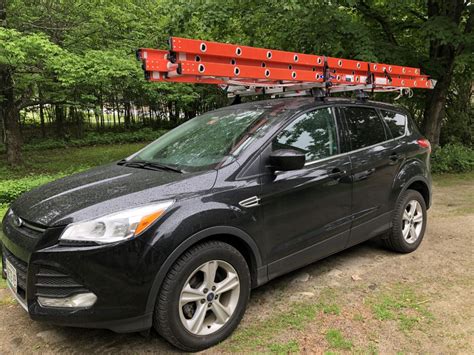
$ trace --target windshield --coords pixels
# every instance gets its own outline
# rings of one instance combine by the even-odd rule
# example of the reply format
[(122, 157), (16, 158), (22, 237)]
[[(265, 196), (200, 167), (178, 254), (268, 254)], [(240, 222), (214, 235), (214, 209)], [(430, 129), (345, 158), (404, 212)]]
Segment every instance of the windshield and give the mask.
[(127, 160), (132, 163), (136, 161), (151, 162), (177, 168), (186, 172), (197, 171), (215, 168), (226, 159), (235, 157), (247, 147), (254, 140), (266, 132), (269, 125), (268, 119), (263, 108), (241, 109), (230, 108), (207, 113), (197, 117), (179, 126), (161, 137)]

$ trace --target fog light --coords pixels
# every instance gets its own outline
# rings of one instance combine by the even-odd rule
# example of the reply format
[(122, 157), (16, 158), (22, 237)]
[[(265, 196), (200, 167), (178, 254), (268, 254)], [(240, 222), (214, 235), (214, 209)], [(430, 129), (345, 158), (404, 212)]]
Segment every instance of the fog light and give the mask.
[(42, 297), (38, 297), (39, 304), (43, 307), (52, 307), (75, 308), (83, 308), (90, 307), (96, 303), (97, 297), (94, 293), (84, 293), (80, 294), (77, 294), (73, 296), (65, 298), (56, 298)]

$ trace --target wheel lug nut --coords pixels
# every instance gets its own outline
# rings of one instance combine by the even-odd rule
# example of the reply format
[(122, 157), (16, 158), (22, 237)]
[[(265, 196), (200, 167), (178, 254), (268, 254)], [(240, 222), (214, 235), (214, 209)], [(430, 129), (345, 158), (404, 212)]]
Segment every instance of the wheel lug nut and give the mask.
[(201, 299), (201, 304), (204, 304), (205, 303), (205, 299)]
[(215, 291), (216, 287), (214, 285), (212, 288), (212, 291)]
[(209, 304), (208, 302), (208, 307), (211, 307), (212, 305), (211, 301)]
[(202, 291), (205, 293), (209, 292), (208, 291), (208, 289), (206, 288)]
[(216, 293), (215, 298), (216, 299), (218, 299), (218, 295)]

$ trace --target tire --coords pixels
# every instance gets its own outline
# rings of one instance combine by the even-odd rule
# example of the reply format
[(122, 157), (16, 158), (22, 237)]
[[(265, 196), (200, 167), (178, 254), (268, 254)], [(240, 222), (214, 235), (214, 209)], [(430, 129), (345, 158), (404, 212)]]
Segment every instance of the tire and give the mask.
[[(388, 234), (387, 238), (383, 240), (384, 245), (391, 250), (402, 253), (409, 253), (415, 251), (422, 241), (426, 229), (427, 219), (426, 205), (424, 199), (420, 193), (414, 190), (407, 190), (399, 197), (393, 214), (392, 227)], [(422, 219), (420, 223), (413, 222), (418, 221), (420, 215)], [(407, 227), (409, 231), (407, 236), (406, 232)], [(410, 216), (412, 211), (415, 216)], [(414, 229), (410, 229), (412, 225)]]
[[(215, 345), (227, 338), (239, 324), (245, 312), (249, 300), (251, 285), (250, 273), (246, 261), (239, 251), (230, 245), (219, 241), (210, 241), (196, 245), (184, 253), (173, 265), (164, 280), (155, 306), (154, 319), (154, 326), (158, 333), (169, 342), (179, 349), (190, 352), (200, 351)], [(212, 274), (215, 268), (214, 278), (206, 276)], [(226, 285), (229, 290), (224, 289)]]

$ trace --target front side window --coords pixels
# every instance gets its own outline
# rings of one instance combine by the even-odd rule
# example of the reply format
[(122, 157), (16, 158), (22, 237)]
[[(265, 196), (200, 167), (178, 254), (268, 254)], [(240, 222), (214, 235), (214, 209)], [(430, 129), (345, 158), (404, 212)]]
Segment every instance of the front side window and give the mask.
[(272, 141), (272, 150), (285, 149), (294, 149), (299, 151), (305, 153), (307, 162), (309, 162), (324, 158), (337, 154), (338, 148), (335, 122), (330, 108), (323, 108), (304, 114), (295, 120), (278, 134), (278, 136)]
[(165, 164), (188, 172), (205, 170), (215, 167), (224, 160), (230, 157), (234, 157), (241, 153), (251, 142), (267, 132), (272, 122), (276, 121), (281, 116), (278, 112), (262, 108), (240, 109), (230, 108), (219, 110), (199, 116), (179, 126), (146, 147), (128, 159), (129, 162), (147, 162)]
[(352, 150), (354, 150), (370, 146), (387, 140), (383, 124), (375, 109), (363, 107), (344, 107), (340, 109), (344, 112), (348, 126)]
[(384, 120), (388, 126), (393, 138), (396, 138), (404, 135), (405, 133), (405, 129), (407, 117), (403, 114), (391, 111), (389, 111), (381, 110), (381, 113)]

